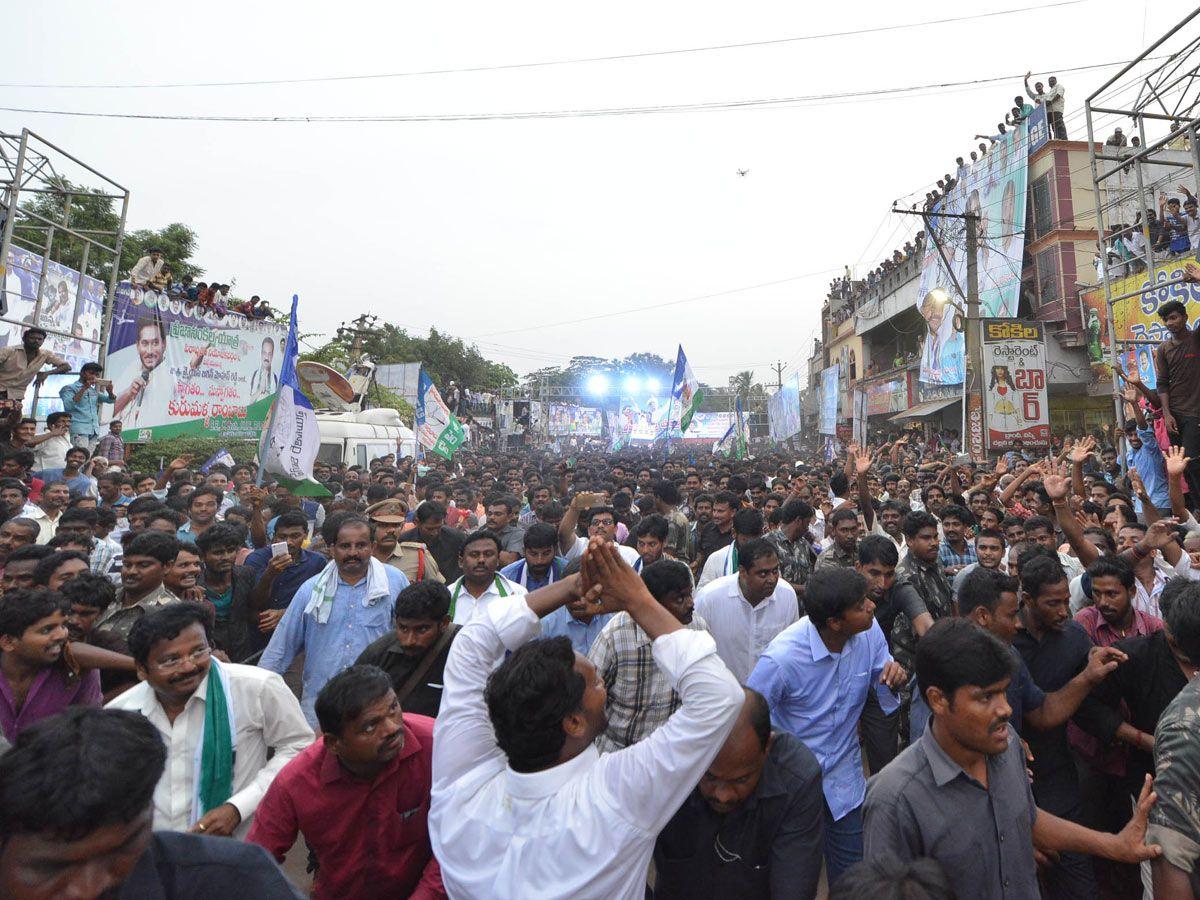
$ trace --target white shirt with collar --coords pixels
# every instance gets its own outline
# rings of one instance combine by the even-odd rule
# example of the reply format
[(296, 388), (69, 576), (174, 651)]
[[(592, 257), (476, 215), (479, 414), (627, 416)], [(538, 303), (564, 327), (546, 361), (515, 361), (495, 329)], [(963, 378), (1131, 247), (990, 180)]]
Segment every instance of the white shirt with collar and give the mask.
[(697, 583), (697, 588), (702, 588), (719, 578), (733, 573), (729, 569), (730, 559), (734, 542), (711, 552), (706, 560)]
[(538, 621), (523, 599), (513, 598), (490, 604), (457, 634), (445, 670), (445, 692), (434, 732), (433, 779), (429, 834), (449, 896), (515, 900), (538, 897), (569, 897), (578, 900), (641, 900), (656, 837), (697, 783), (727, 737), (743, 702), (743, 691), (718, 658), (711, 637), (701, 631), (678, 630), (653, 641), (654, 661), (679, 693), (683, 704), (660, 729), (631, 747), (601, 756), (592, 744), (569, 761), (534, 773), (512, 771), (496, 740), (484, 699), (483, 685), (506, 650), (513, 651), (540, 634)]
[(754, 606), (742, 595), (738, 573), (718, 578), (699, 590), (695, 597), (695, 613), (705, 620), (717, 646), (717, 652), (740, 684), (747, 681), (762, 652), (776, 635), (799, 619), (799, 608), (795, 590), (781, 577), (772, 595)]
[(69, 437), (64, 435), (55, 435), (36, 445), (34, 449), (35, 463), (33, 471), (37, 472), (49, 469), (65, 468), (66, 454), (73, 446)]
[[(586, 549), (589, 542), (588, 538), (581, 537), (577, 537), (575, 544), (568, 550), (565, 556), (568, 562), (573, 561), (581, 556)], [(635, 548), (615, 543), (619, 554), (630, 566), (634, 566), (639, 556)]]
[[(222, 664), (228, 679), (236, 727), (236, 750), (230, 802), (238, 809), (242, 819), (232, 837), (242, 840), (249, 829), (253, 815), (276, 774), (315, 738), (297, 699), (278, 674), (255, 666)], [(157, 728), (167, 748), (166, 767), (153, 793), (154, 830), (186, 831), (191, 827), (195, 777), (194, 757), (203, 732), (208, 678), (204, 678), (173, 723), (169, 721), (149, 682), (142, 681), (107, 704), (106, 708), (140, 712)], [(268, 748), (275, 752), (268, 761)], [(127, 760), (120, 764), (137, 764)]]
[(528, 594), (527, 588), (497, 573), (486, 589), (479, 597), (473, 596), (465, 585), (465, 575), (448, 586), (451, 595), (454, 612), (452, 620), (455, 625), (464, 625), (478, 612), (494, 600), (501, 598), (501, 594), (497, 584), (503, 586), (506, 597)]

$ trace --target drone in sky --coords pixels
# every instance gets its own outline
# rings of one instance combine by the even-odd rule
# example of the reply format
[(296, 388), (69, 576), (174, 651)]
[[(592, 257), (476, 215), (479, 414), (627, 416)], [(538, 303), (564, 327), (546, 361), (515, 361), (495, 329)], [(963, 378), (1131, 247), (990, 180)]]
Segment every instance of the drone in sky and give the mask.
[(737, 172), (738, 175), (744, 177), (749, 173), (750, 169), (738, 169)]

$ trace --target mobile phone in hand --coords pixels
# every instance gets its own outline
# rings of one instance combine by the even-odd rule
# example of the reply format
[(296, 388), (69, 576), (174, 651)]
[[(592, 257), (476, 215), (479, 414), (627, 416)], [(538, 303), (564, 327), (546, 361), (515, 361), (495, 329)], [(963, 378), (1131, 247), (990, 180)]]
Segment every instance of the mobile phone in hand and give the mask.
[(276, 542), (271, 544), (272, 558), (289, 555), (289, 549), (286, 542)]

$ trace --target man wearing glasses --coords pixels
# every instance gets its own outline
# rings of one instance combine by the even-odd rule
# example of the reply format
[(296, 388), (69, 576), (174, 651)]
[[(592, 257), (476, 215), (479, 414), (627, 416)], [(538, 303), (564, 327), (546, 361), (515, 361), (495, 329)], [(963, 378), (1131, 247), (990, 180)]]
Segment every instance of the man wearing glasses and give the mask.
[[(609, 542), (615, 541), (617, 523), (615, 511), (611, 506), (603, 505), (603, 498), (595, 493), (581, 492), (573, 498), (559, 525), (559, 550), (569, 562), (580, 557), (587, 546), (590, 538), (599, 537)], [(640, 558), (637, 549), (618, 544), (617, 551), (630, 566), (634, 566)], [(581, 517), (587, 526), (587, 537), (579, 536), (575, 530)]]
[(176, 603), (149, 610), (131, 627), (128, 642), (141, 682), (109, 703), (107, 707), (141, 713), (157, 728), (167, 748), (167, 764), (153, 794), (154, 829), (243, 837), (264, 794), (281, 768), (315, 739), (296, 698), (278, 674), (258, 667), (219, 662), (211, 656), (211, 613), (200, 604)]

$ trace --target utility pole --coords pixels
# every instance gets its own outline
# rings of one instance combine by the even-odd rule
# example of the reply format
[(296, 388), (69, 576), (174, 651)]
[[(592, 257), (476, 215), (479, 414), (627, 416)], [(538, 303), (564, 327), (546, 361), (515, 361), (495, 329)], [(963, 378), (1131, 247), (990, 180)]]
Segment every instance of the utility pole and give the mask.
[(978, 269), (977, 250), (979, 217), (974, 213), (965, 216), (967, 280), (966, 355), (964, 373), (963, 424), (961, 433), (962, 452), (968, 452), (975, 461), (984, 459), (982, 376), (981, 339), (979, 318)]
[(347, 335), (353, 336), (349, 353), (350, 357), (349, 361), (352, 366), (360, 361), (363, 354), (363, 340), (369, 334), (374, 333), (374, 327), (378, 317), (374, 315), (361, 314), (350, 324), (354, 327), (347, 326), (343, 323), (337, 330), (337, 337), (343, 337)]
[(780, 361), (771, 367), (775, 370), (777, 377), (777, 389), (782, 391), (782, 375), (783, 371), (787, 366)]

